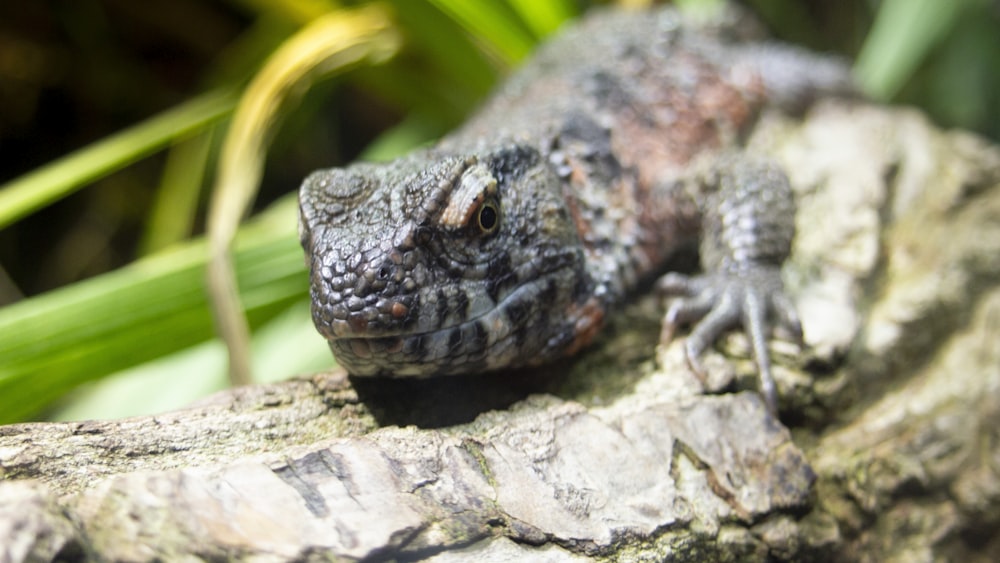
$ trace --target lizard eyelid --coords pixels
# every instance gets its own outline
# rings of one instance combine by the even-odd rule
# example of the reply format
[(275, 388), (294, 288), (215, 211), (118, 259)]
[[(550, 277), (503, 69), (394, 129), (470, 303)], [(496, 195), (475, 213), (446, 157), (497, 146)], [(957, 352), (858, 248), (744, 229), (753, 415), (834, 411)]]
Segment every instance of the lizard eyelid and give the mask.
[(450, 195), (446, 205), (438, 220), (438, 225), (448, 230), (458, 231), (473, 229), (484, 234), (492, 234), (499, 227), (500, 207), (497, 195), (497, 180), (490, 169), (481, 164), (474, 164), (463, 172)]

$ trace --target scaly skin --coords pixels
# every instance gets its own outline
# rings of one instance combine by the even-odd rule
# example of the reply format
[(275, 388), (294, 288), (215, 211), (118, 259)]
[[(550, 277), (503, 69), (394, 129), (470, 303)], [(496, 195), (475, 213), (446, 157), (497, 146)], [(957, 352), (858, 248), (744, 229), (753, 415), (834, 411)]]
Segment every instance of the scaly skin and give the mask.
[(761, 372), (763, 393), (772, 411), (777, 403), (766, 351), (767, 321), (773, 312), (795, 331), (798, 324), (778, 274), (792, 242), (794, 205), (785, 175), (773, 163), (738, 152), (739, 139), (765, 104), (797, 109), (819, 94), (848, 89), (846, 70), (837, 62), (774, 44), (735, 41), (739, 29), (721, 24), (695, 29), (670, 9), (637, 14), (599, 13), (547, 45), (468, 123), (433, 147), (386, 164), (361, 164), (313, 172), (300, 190), (300, 235), (310, 270), (314, 321), (340, 363), (354, 376), (422, 376), (469, 373), (542, 363), (574, 353), (591, 341), (605, 318), (642, 280), (662, 273), (663, 265), (676, 249), (699, 239), (705, 275), (690, 279), (673, 274), (660, 281), (661, 291), (686, 295), (667, 310), (665, 336), (679, 323), (700, 319), (688, 341), (688, 354), (695, 366), (698, 353), (730, 325), (741, 322), (750, 334)]

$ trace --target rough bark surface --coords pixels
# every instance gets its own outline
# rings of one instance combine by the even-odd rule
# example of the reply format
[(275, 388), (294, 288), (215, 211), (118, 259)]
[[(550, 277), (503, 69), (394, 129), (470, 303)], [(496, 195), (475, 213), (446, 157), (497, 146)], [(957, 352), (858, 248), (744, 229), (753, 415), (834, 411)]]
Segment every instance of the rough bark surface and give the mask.
[(123, 561), (216, 559), (287, 560), (555, 561), (854, 560), (867, 561), (1000, 560), (1000, 347), (996, 346), (1000, 314), (1000, 150), (964, 133), (938, 131), (916, 112), (845, 102), (825, 102), (801, 119), (766, 115), (749, 145), (784, 162), (798, 197), (798, 238), (785, 274), (803, 315), (806, 348), (777, 340), (772, 345), (782, 402), (782, 422), (771, 417), (753, 390), (755, 375), (744, 338), (736, 333), (707, 354), (704, 382), (688, 370), (679, 341), (656, 350), (660, 308), (653, 297), (640, 298), (613, 321), (603, 341), (576, 360), (534, 372), (420, 382), (351, 381), (337, 372), (223, 393), (184, 411), (119, 421), (12, 425), (0, 428), (0, 562), (91, 559)]

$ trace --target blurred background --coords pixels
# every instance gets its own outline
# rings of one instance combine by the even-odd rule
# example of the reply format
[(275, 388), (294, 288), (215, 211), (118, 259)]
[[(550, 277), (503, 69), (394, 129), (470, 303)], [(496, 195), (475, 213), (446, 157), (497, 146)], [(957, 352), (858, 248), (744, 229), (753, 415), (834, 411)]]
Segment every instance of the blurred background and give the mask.
[[(126, 416), (175, 408), (226, 385), (224, 351), (215, 336), (204, 292), (206, 215), (225, 135), (240, 95), (269, 58), (319, 19), (366, 6), (378, 8), (383, 54), (297, 83), (305, 93), (280, 109), (280, 122), (261, 124), (268, 149), (250, 220), (237, 239), (237, 269), (243, 299), (254, 331), (253, 362), (256, 380), (268, 381), (330, 367), (334, 361), (309, 321), (306, 277), (296, 236), (294, 191), (308, 172), (361, 158), (388, 159), (436, 138), (462, 121), (501, 78), (557, 27), (601, 2), (577, 0), (384, 0), (371, 2), (322, 0), (46, 0), (0, 3), (0, 423), (30, 420)], [(748, 0), (743, 3), (775, 37), (850, 58), (864, 90), (876, 100), (919, 107), (941, 126), (969, 129), (995, 140), (1000, 139), (1000, 2), (992, 0)], [(678, 1), (685, 10), (711, 10), (716, 0)], [(651, 3), (633, 0), (617, 2), (635, 7)]]

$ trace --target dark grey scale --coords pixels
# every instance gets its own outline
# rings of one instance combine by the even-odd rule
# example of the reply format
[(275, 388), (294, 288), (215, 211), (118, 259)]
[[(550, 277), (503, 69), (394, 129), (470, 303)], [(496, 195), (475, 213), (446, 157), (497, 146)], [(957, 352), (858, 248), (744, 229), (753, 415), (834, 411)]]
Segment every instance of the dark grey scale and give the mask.
[(443, 289), (438, 289), (436, 293), (437, 297), (436, 302), (436, 309), (435, 314), (439, 322), (449, 316), (450, 309), (449, 304), (449, 300)]
[(462, 291), (456, 292), (454, 309), (456, 314), (462, 318), (465, 319), (469, 318), (468, 310), (470, 303), (469, 299), (466, 293)]
[(444, 304), (438, 303), (438, 316), (437, 323), (442, 329), (446, 329), (450, 326), (456, 325), (465, 321), (468, 317), (460, 306), (460, 300), (464, 299), (463, 291), (449, 290), (445, 293), (439, 296), (439, 300), (444, 297)]
[(536, 165), (540, 158), (540, 153), (532, 147), (516, 144), (502, 148), (494, 153), (491, 158), (492, 168), (498, 183), (502, 186), (509, 185), (522, 175), (524, 171)]
[(427, 349), (424, 335), (420, 334), (407, 337), (404, 340), (404, 349), (407, 355), (415, 361), (420, 361), (426, 358)]
[(543, 290), (539, 294), (539, 302), (556, 302), (559, 296), (559, 287), (555, 280), (550, 277), (545, 281)]
[[(546, 307), (536, 306), (531, 309), (533, 320), (532, 326), (537, 327), (548, 327), (563, 324), (564, 319), (552, 315)], [(546, 282), (538, 297), (538, 303), (553, 303), (559, 300), (560, 287), (555, 280), (549, 278)], [(545, 348), (559, 348), (568, 341), (564, 339), (558, 339), (558, 344), (553, 345), (552, 340), (540, 332), (537, 334), (531, 334), (519, 335), (519, 338), (531, 339), (536, 342), (545, 342)], [(574, 300), (574, 302), (581, 303), (587, 298), (584, 298), (579, 301)]]
[(451, 329), (449, 334), (448, 343), (448, 349), (454, 356), (462, 352), (462, 348), (465, 342), (463, 335), (464, 327), (460, 325), (460, 326)]
[(631, 106), (631, 101), (630, 96), (619, 80), (611, 72), (598, 71), (589, 74), (581, 81), (588, 95), (593, 99), (602, 107), (617, 107), (619, 108)]
[(585, 301), (589, 296), (593, 295), (594, 289), (594, 283), (592, 277), (588, 275), (581, 275), (576, 278), (571, 293), (571, 298), (574, 302), (581, 303)]
[(566, 148), (567, 150), (580, 149), (579, 157), (592, 164), (594, 168), (590, 171), (595, 185), (606, 188), (611, 186), (609, 180), (619, 177), (622, 172), (621, 164), (614, 155), (611, 144), (611, 133), (607, 128), (602, 126), (591, 117), (582, 113), (573, 113), (569, 118), (558, 136), (558, 142), (559, 148)]
[[(533, 332), (545, 322), (539, 309), (523, 303), (518, 303), (514, 312), (512, 307), (505, 308), (504, 314), (511, 323), (515, 326), (525, 327), (523, 330), (515, 330), (507, 337), (512, 339), (514, 345), (517, 349), (524, 350), (530, 349), (529, 343), (534, 342), (534, 336)], [(517, 315), (520, 321), (515, 323), (511, 316), (512, 312)]]
[(509, 253), (505, 252), (500, 255), (489, 262), (486, 273), (485, 284), (485, 290), (490, 298), (495, 302), (499, 302), (502, 293), (518, 282), (512, 267)]
[(467, 337), (468, 344), (467, 348), (472, 351), (473, 356), (481, 359), (485, 357), (488, 352), (489, 328), (485, 326), (483, 321), (479, 320), (466, 324), (471, 330), (471, 334)]
[(504, 310), (505, 315), (512, 325), (517, 326), (522, 326), (528, 319), (532, 312), (533, 308), (531, 304), (521, 301), (517, 301), (509, 304)]

